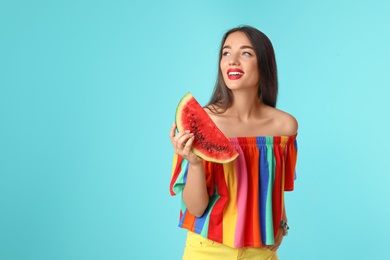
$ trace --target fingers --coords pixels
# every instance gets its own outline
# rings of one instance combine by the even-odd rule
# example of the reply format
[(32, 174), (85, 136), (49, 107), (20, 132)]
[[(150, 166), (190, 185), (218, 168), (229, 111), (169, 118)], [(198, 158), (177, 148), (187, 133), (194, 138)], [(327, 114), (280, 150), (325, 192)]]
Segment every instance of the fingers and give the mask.
[(183, 152), (184, 154), (188, 154), (190, 153), (192, 148), (192, 144), (194, 140), (194, 135), (192, 133), (188, 133), (188, 135), (189, 139), (186, 139), (185, 143), (183, 144), (184, 148), (183, 146)]
[(189, 133), (189, 131), (185, 131), (179, 132), (175, 135), (176, 128), (176, 124), (174, 122), (170, 130), (170, 137), (172, 144), (175, 149), (179, 148), (183, 148), (186, 141), (186, 139), (182, 139), (182, 137)]
[(175, 153), (182, 157), (186, 159), (191, 163), (193, 164), (198, 163), (202, 161), (199, 157), (192, 152), (192, 146), (195, 139), (195, 135), (188, 130), (178, 132), (175, 136), (176, 126), (175, 122), (171, 128), (170, 131), (170, 137), (172, 144)]
[(176, 126), (174, 122), (170, 130), (170, 137), (172, 144), (172, 145), (175, 150), (175, 152), (181, 155), (184, 153), (188, 155), (191, 150), (191, 149), (193, 141), (193, 137), (194, 135), (188, 130), (178, 132), (175, 136)]
[(181, 138), (187, 134), (187, 136), (190, 132), (191, 131), (187, 130), (179, 132), (175, 135), (176, 128), (177, 128), (175, 123), (174, 122), (170, 130), (170, 138), (172, 142), (173, 143), (177, 143)]
[(185, 131), (179, 132), (173, 139), (173, 145), (176, 150), (177, 148), (177, 151), (180, 151), (185, 149), (186, 145), (189, 140), (193, 135), (194, 134), (191, 134), (189, 130), (187, 130)]
[(170, 138), (172, 142), (173, 140), (173, 139), (175, 136), (176, 125), (177, 124), (173, 123), (171, 128), (170, 131)]
[(275, 246), (271, 246), (267, 248), (273, 251), (277, 251), (277, 250), (279, 246), (278, 244), (278, 246), (274, 245)]
[(277, 250), (279, 246), (280, 245), (268, 245), (270, 246), (265, 246), (261, 247), (265, 250), (268, 249), (272, 251), (277, 251)]

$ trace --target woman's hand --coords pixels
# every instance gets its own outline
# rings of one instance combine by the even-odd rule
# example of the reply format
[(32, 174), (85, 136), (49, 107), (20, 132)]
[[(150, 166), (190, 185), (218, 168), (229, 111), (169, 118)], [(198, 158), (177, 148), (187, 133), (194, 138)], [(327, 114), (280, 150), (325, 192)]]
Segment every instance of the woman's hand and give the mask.
[(191, 131), (184, 131), (180, 132), (175, 135), (176, 125), (177, 124), (173, 124), (170, 133), (170, 137), (175, 153), (185, 159), (189, 162), (188, 172), (186, 180), (186, 184), (183, 190), (182, 198), (189, 212), (193, 215), (197, 217), (201, 217), (208, 205), (209, 199), (207, 188), (206, 179), (202, 161), (203, 160), (192, 152), (192, 146), (194, 139), (194, 135), (189, 132)]
[(188, 161), (189, 163), (194, 165), (202, 162), (202, 159), (200, 158), (192, 152), (192, 144), (194, 140), (194, 135), (188, 130), (182, 131), (175, 135), (176, 126), (175, 122), (171, 128), (170, 133), (170, 137), (174, 151), (177, 154)]
[(277, 250), (281, 244), (284, 236), (283, 233), (282, 227), (281, 229), (280, 227), (275, 238), (275, 242), (274, 245), (265, 246), (264, 248), (265, 248), (269, 249), (273, 251), (277, 251)]

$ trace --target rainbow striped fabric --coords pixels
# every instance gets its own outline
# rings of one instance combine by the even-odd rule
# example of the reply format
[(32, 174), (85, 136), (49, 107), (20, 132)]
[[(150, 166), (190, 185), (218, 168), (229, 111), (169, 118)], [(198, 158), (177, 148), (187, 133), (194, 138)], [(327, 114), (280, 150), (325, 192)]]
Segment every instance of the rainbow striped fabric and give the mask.
[[(203, 161), (206, 176), (208, 193), (210, 197), (209, 204), (202, 217), (195, 217), (188, 212), (183, 200), (181, 204), (179, 227), (187, 229), (209, 239), (234, 248), (251, 247), (259, 247), (263, 245), (272, 245), (282, 217), (284, 191), (290, 191), (294, 190), (295, 170), (297, 155), (297, 147), (296, 136), (242, 137), (229, 139), (240, 155), (231, 163), (221, 164)], [(188, 169), (188, 162), (176, 154), (174, 156), (170, 189), (171, 195), (175, 195), (181, 192), (185, 185)]]

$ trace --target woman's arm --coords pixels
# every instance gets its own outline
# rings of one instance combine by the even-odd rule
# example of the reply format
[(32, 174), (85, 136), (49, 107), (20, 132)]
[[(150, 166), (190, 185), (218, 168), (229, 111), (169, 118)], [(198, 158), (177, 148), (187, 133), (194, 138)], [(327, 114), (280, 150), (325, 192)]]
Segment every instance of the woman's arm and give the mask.
[(202, 159), (200, 158), (192, 152), (192, 144), (194, 140), (194, 136), (188, 130), (180, 132), (175, 136), (176, 125), (173, 124), (170, 132), (170, 136), (173, 148), (177, 154), (188, 161), (189, 165), (187, 177), (186, 184), (182, 192), (184, 202), (189, 212), (193, 215), (197, 217), (202, 216), (204, 212), (207, 207), (209, 200), (207, 189), (205, 176)]
[(189, 165), (187, 180), (186, 184), (183, 190), (183, 198), (184, 202), (188, 209), (191, 214), (197, 217), (201, 217), (203, 214), (209, 202), (209, 197), (207, 191), (204, 169), (203, 168), (203, 163), (201, 163), (196, 165), (190, 164)]
[[(282, 228), (279, 226), (279, 228), (275, 238), (275, 242), (274, 245), (266, 246), (266, 248), (271, 249), (269, 250), (276, 251), (278, 249), (282, 242), (284, 236), (284, 232)], [(282, 220), (286, 222), (287, 224), (287, 219), (285, 205), (284, 200), (283, 203), (283, 207), (282, 216)], [(279, 224), (280, 226), (280, 223), (278, 223)]]

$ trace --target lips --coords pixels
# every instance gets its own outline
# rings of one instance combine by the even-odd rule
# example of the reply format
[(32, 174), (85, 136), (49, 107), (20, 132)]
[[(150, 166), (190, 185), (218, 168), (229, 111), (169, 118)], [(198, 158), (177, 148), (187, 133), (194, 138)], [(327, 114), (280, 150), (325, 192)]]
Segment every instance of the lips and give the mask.
[(234, 69), (228, 69), (227, 74), (228, 78), (231, 80), (236, 80), (241, 78), (244, 74), (245, 73), (241, 70), (236, 68)]

